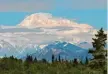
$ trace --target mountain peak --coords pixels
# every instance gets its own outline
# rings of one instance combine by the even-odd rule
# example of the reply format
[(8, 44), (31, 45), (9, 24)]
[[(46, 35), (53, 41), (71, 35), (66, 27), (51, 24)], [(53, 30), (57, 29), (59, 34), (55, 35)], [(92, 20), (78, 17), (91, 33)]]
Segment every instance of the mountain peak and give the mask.
[(94, 28), (92, 26), (85, 24), (80, 24), (80, 25), (77, 23), (68, 19), (63, 18), (59, 17), (55, 17), (51, 15), (53, 14), (45, 13), (37, 13), (33, 14), (29, 16), (26, 17), (18, 26), (27, 28), (31, 28), (44, 27), (54, 27), (63, 26), (67, 27), (65, 26), (74, 27), (82, 28), (83, 25), (83, 28), (88, 28), (89, 29)]
[(69, 60), (76, 58), (82, 59), (83, 58), (88, 57), (88, 50), (84, 49), (72, 44), (67, 42), (63, 42), (62, 40), (62, 42), (58, 41), (54, 41), (56, 42), (53, 42), (49, 44), (39, 51), (31, 55), (34, 57), (37, 57), (39, 59), (45, 58), (46, 59), (50, 61), (51, 61), (51, 57), (53, 53), (55, 56), (56, 57), (58, 57), (60, 54), (61, 58), (65, 58), (65, 57)]
[(79, 47), (88, 49), (93, 48), (92, 43), (84, 42), (82, 42), (78, 44)]

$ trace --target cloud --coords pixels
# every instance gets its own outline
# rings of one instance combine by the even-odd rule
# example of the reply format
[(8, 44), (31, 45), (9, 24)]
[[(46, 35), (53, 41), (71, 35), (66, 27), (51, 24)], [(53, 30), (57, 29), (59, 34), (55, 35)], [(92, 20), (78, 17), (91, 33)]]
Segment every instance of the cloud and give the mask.
[(9, 27), (7, 26), (1, 26), (0, 31), (0, 40), (3, 40), (12, 44), (12, 45), (21, 47), (26, 46), (30, 44), (46, 45), (47, 44), (54, 41), (60, 41), (58, 40), (65, 41), (73, 43), (87, 42), (91, 42), (92, 41), (92, 37), (93, 37), (97, 30), (93, 28), (93, 27), (88, 24), (83, 24), (72, 21), (68, 19), (59, 17), (55, 17), (48, 13), (36, 13), (31, 15), (30, 15), (26, 17), (25, 18), (23, 21), (16, 26)]
[(79, 24), (75, 22), (64, 18), (54, 17), (50, 14), (48, 13), (36, 13), (34, 14), (33, 14), (29, 16), (28, 16), (18, 25), (21, 27), (32, 28), (43, 27), (48, 28), (57, 27), (55, 28), (60, 27), (58, 28), (62, 27), (60, 28), (67, 27), (81, 28), (84, 29), (92, 29), (93, 27), (87, 24)]
[(62, 35), (66, 35), (75, 34), (84, 33), (82, 32), (87, 33), (89, 33), (90, 31), (90, 34), (93, 29), (93, 27), (87, 24), (80, 24), (78, 23), (65, 18), (55, 17), (48, 13), (36, 13), (31, 15), (30, 15), (25, 18), (19, 25), (18, 23), (18, 27), (31, 29), (34, 28), (32, 29), (37, 28), (41, 28), (43, 31), (43, 33), (51, 34)]
[(42, 32), (42, 30), (38, 28), (34, 29), (21, 28), (12, 28), (2, 29), (1, 27), (0, 32), (1, 33), (12, 32), (12, 33), (17, 32)]

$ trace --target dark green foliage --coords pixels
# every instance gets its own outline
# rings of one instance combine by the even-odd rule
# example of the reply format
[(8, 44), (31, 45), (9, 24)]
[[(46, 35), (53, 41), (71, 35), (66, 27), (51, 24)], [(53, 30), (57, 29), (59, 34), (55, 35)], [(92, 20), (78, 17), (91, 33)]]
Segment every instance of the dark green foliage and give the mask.
[(59, 62), (61, 62), (61, 58), (59, 54)]
[(78, 64), (78, 62), (76, 58), (74, 58), (74, 62), (72, 63), (77, 64)]
[(86, 56), (86, 60), (85, 64), (88, 64), (89, 61), (87, 57)]
[(98, 32), (98, 34), (95, 34), (95, 37), (97, 38), (93, 38), (94, 43), (93, 41), (92, 43), (94, 48), (96, 48), (96, 50), (99, 50), (103, 47), (105, 47), (107, 38), (107, 34), (104, 33), (103, 28), (101, 28)]
[[(64, 62), (66, 61), (62, 62), (58, 62), (60, 61), (53, 63), (48, 63), (47, 61), (47, 63), (39, 61), (38, 59), (37, 62), (33, 63), (28, 63), (25, 61), (19, 60), (21, 59), (15, 59), (17, 58), (12, 59), (9, 57), (10, 58), (5, 57), (5, 58), (0, 59), (0, 74), (88, 74), (86, 73), (93, 74), (106, 74), (106, 70), (100, 69), (102, 68), (98, 69), (94, 69), (96, 70), (90, 68), (85, 65), (78, 64), (75, 66), (74, 67), (72, 61), (70, 62)], [(26, 62), (26, 66), (25, 64)], [(27, 66), (28, 64), (28, 68)]]
[(52, 53), (52, 61), (53, 63), (55, 58), (53, 54)]
[(13, 54), (11, 57), (10, 55), (10, 59), (13, 60), (14, 58)]
[(35, 56), (34, 62), (37, 62), (37, 58)]
[(44, 63), (47, 63), (47, 60), (46, 59), (42, 59), (43, 64)]
[(105, 47), (107, 38), (107, 34), (105, 34), (102, 28), (97, 32), (99, 33), (95, 34), (95, 37), (97, 38), (93, 38), (93, 43), (92, 41), (93, 47), (96, 49), (94, 50), (89, 50), (89, 53), (93, 54), (94, 58), (94, 59), (90, 61), (89, 66), (92, 68), (96, 68), (103, 67), (101, 68), (105, 67), (106, 59), (106, 51), (104, 47)]
[[(4, 58), (0, 59), (0, 72), (2, 71), (10, 71), (10, 70), (16, 70), (19, 69), (20, 70), (20, 72), (22, 71), (22, 67), (24, 67), (22, 66), (22, 60), (21, 60), (20, 59), (18, 60), (17, 58), (14, 58), (13, 56), (7, 58), (7, 57), (4, 57)], [(0, 74), (2, 74), (0, 73)], [(7, 74), (8, 74), (8, 73)]]
[(89, 49), (88, 53), (94, 53), (95, 51), (96, 50), (90, 49)]
[(33, 60), (32, 56), (28, 55), (27, 56), (26, 61), (30, 63), (31, 62), (33, 62)]

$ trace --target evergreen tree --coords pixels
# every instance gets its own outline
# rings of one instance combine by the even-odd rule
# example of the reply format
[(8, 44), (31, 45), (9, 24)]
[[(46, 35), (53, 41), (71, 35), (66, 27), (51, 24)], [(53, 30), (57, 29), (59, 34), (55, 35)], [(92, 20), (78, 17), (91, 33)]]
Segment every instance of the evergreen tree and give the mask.
[(90, 65), (92, 65), (92, 67), (100, 67), (101, 66), (102, 67), (103, 66), (104, 68), (105, 64), (105, 60), (106, 62), (105, 58), (105, 54), (106, 50), (104, 48), (106, 44), (107, 36), (108, 35), (104, 33), (103, 28), (102, 28), (97, 32), (99, 33), (95, 34), (95, 37), (97, 38), (92, 38), (93, 40), (92, 44), (95, 49), (96, 50), (89, 50), (89, 53), (92, 53), (94, 57), (95, 58), (91, 61)]
[(27, 56), (26, 61), (30, 63), (31, 62), (33, 62), (33, 60), (32, 56), (28, 55)]
[(13, 60), (14, 58), (13, 54), (11, 57), (10, 55), (10, 59)]
[(52, 62), (54, 62), (55, 56), (54, 58), (54, 54), (52, 54)]
[(87, 57), (86, 56), (86, 60), (85, 64), (89, 64), (87, 63), (89, 62)]
[(59, 54), (59, 59), (58, 57), (59, 62), (61, 62), (61, 58)]
[(76, 58), (75, 57), (73, 63), (76, 64), (78, 64), (78, 62)]
[(30, 61), (33, 62), (33, 59), (31, 55), (30, 57)]
[(37, 58), (35, 56), (34, 62), (37, 62)]
[(107, 38), (107, 34), (104, 33), (103, 28), (101, 28), (98, 32), (98, 34), (95, 34), (95, 37), (97, 38), (92, 38), (93, 40), (92, 45), (93, 43), (93, 47), (97, 50), (99, 50), (104, 47), (105, 47)]
[(47, 61), (47, 60), (43, 58), (42, 61), (44, 63), (48, 62)]

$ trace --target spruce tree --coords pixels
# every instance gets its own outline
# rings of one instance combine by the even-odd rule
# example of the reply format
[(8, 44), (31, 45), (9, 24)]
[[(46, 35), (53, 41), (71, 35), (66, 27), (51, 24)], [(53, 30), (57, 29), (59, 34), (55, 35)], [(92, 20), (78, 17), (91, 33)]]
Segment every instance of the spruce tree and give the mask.
[(10, 59), (13, 60), (14, 58), (13, 54), (11, 57), (10, 55)]
[(76, 58), (75, 57), (73, 63), (76, 64), (78, 64), (78, 62)]
[(90, 50), (89, 53), (91, 53), (94, 57), (94, 59), (92, 60), (90, 65), (92, 65), (92, 67), (104, 67), (105, 65), (106, 60), (105, 59), (105, 51), (106, 53), (105, 47), (107, 38), (107, 34), (104, 33), (103, 28), (101, 28), (97, 33), (96, 35), (95, 33), (95, 38), (92, 38), (93, 40), (92, 44), (94, 48), (94, 50)]
[(52, 54), (52, 62), (54, 62), (55, 56), (54, 58), (54, 54)]
[(37, 58), (35, 56), (34, 61), (35, 62), (37, 62)]
[(59, 62), (61, 62), (61, 58), (59, 54)]
[(89, 62), (87, 57), (86, 56), (86, 60), (85, 64), (89, 64), (87, 63)]
[(42, 60), (43, 63), (47, 63), (47, 61), (44, 57)]
[(101, 50), (104, 46), (105, 48), (107, 38), (107, 34), (104, 33), (103, 28), (101, 28), (98, 32), (98, 34), (95, 34), (95, 37), (97, 38), (92, 38), (93, 40), (92, 45), (93, 43), (93, 47), (97, 50)]
[(26, 61), (30, 63), (34, 61), (33, 60), (32, 56), (28, 55), (27, 54)]

